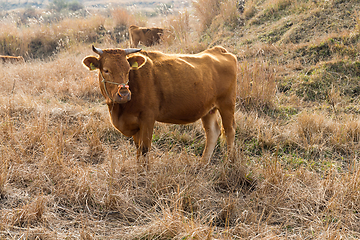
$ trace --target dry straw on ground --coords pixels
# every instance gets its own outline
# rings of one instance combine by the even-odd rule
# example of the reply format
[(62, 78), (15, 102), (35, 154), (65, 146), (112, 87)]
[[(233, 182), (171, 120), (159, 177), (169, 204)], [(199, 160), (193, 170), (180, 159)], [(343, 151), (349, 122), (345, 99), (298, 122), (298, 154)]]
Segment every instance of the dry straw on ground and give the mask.
[[(90, 44), (76, 43), (53, 57), (41, 60), (30, 60), (17, 65), (0, 65), (2, 83), (0, 97), (0, 239), (355, 239), (360, 238), (359, 166), (358, 156), (360, 129), (357, 88), (358, 57), (353, 50), (359, 48), (357, 20), (349, 20), (348, 26), (353, 26), (353, 31), (329, 34), (318, 43), (315, 37), (311, 42), (284, 44), (285, 40), (292, 41), (289, 35), (303, 36), (297, 29), (305, 29), (306, 21), (286, 23), (269, 19), (267, 14), (271, 6), (273, 16), (296, 12), (288, 17), (311, 19), (308, 15), (320, 19), (322, 11), (328, 11), (330, 5), (335, 4), (340, 10), (326, 17), (341, 15), (351, 2), (333, 1), (302, 2), (276, 1), (247, 1), (246, 6), (252, 6), (248, 13), (246, 8), (241, 18), (246, 19), (244, 34), (236, 28), (227, 33), (197, 35), (192, 27), (194, 23), (189, 13), (185, 12), (164, 21), (173, 31), (175, 38), (153, 48), (169, 52), (184, 53), (198, 52), (217, 39), (205, 39), (211, 36), (231, 36), (220, 41), (239, 58), (238, 97), (236, 112), (236, 158), (230, 163), (224, 162), (225, 147), (219, 139), (211, 163), (205, 167), (200, 164), (204, 135), (200, 122), (184, 126), (155, 124), (149, 171), (136, 164), (135, 147), (130, 139), (115, 131), (109, 120), (108, 112), (99, 89), (97, 72), (88, 72), (81, 64), (82, 58), (92, 53)], [(127, 47), (127, 42), (116, 43), (110, 39), (96, 44), (100, 47)], [(87, 24), (87, 20), (78, 20), (76, 32)], [(57, 26), (71, 26), (74, 20), (67, 20)], [(266, 22), (269, 32), (264, 32), (262, 21)], [(339, 60), (339, 56), (347, 56), (347, 61)], [(278, 29), (292, 31), (288, 35)], [(126, 13), (112, 12), (120, 17)], [(313, 6), (313, 11), (302, 11)]]

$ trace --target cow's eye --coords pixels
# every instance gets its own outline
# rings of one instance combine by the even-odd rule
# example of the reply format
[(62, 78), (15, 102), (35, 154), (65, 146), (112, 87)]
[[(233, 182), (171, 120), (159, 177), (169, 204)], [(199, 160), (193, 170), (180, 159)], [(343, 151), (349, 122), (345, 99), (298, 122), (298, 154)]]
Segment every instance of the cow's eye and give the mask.
[(105, 69), (103, 69), (104, 73), (107, 73), (105, 74), (109, 73), (109, 70)]

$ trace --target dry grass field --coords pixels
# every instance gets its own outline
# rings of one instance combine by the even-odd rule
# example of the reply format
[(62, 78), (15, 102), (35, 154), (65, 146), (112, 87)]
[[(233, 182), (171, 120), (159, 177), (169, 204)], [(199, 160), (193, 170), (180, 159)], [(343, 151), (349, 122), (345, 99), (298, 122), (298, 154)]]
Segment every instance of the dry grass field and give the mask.
[[(246, 0), (241, 12), (234, 0), (198, 0), (192, 4), (190, 10), (146, 18), (118, 8), (106, 10), (83, 16), (77, 15), (53, 19), (49, 15), (41, 17), (41, 11), (25, 19), (22, 11), (3, 15), (0, 21), (0, 54), (23, 55), (26, 63), (0, 65), (0, 239), (160, 239), (345, 239), (360, 239), (360, 84), (360, 1), (356, 0)], [(226, 149), (223, 138), (219, 140), (210, 164), (205, 167), (199, 163), (204, 145), (204, 133), (200, 122), (187, 125), (172, 125), (157, 123), (154, 130), (149, 169), (144, 169), (136, 162), (136, 150), (132, 140), (117, 132), (111, 125), (107, 108), (99, 89), (97, 71), (89, 72), (82, 64), (82, 58), (92, 54), (91, 43), (101, 48), (129, 47), (125, 28), (131, 24), (150, 25), (156, 24), (171, 29), (161, 44), (148, 48), (170, 53), (195, 53), (216, 45), (222, 45), (238, 57), (238, 94), (236, 112), (236, 159), (231, 162), (224, 161)]]

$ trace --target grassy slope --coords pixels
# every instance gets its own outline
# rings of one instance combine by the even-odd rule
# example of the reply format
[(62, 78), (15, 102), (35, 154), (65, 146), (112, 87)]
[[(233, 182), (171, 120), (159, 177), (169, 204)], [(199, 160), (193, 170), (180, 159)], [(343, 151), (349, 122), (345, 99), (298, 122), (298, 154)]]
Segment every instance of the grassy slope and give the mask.
[[(239, 57), (239, 82), (246, 84), (251, 82), (253, 91), (239, 86), (239, 100), (236, 115), (238, 156), (235, 162), (227, 164), (222, 163), (224, 147), (220, 140), (212, 164), (204, 168), (199, 165), (199, 156), (203, 147), (203, 133), (200, 122), (185, 126), (157, 124), (155, 128), (150, 170), (146, 171), (135, 164), (135, 149), (130, 140), (115, 131), (110, 124), (106, 107), (98, 90), (96, 73), (91, 73), (81, 66), (82, 57), (92, 54), (89, 47), (79, 47), (48, 62), (34, 61), (12, 66), (1, 66), (2, 87), (0, 91), (1, 112), (0, 139), (1, 144), (0, 199), (0, 237), (6, 239), (174, 239), (264, 239), (275, 238), (314, 239), (359, 238), (359, 180), (358, 154), (360, 135), (360, 126), (358, 105), (359, 59), (357, 1), (332, 1), (304, 4), (299, 3), (276, 5), (287, 1), (258, 1), (254, 15), (244, 19), (244, 26), (231, 31), (210, 32), (210, 45), (223, 44)], [(256, 179), (256, 186), (249, 189), (245, 177)], [(278, 90), (274, 96), (272, 83), (276, 80)], [(260, 89), (260, 95), (253, 94), (258, 86), (269, 86)]]

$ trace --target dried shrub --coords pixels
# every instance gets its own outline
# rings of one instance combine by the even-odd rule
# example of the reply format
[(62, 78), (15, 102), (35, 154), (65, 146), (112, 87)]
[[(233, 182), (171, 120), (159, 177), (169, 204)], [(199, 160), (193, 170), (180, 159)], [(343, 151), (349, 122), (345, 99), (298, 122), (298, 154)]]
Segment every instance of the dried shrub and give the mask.
[(239, 23), (240, 13), (239, 13), (236, 1), (230, 0), (226, 0), (222, 2), (221, 1), (220, 10), (220, 17), (222, 20), (225, 26), (229, 26), (232, 30), (233, 29), (238, 26)]
[(255, 0), (247, 0), (245, 3), (245, 5), (243, 15), (246, 20), (248, 20), (252, 18), (254, 16), (255, 16), (257, 11), (256, 6)]
[(167, 20), (165, 24), (165, 29), (166, 29), (162, 37), (162, 42), (167, 45), (179, 44), (180, 45), (185, 45), (189, 44), (189, 35), (191, 30), (190, 27), (189, 18), (190, 18), (189, 14), (186, 10), (185, 12), (181, 12), (176, 16), (174, 16), (168, 19)]
[(115, 8), (110, 11), (111, 13), (112, 18), (114, 22), (113, 24), (116, 26), (124, 26), (128, 27), (135, 21), (134, 16), (129, 14), (128, 11), (122, 8)]
[(220, 12), (221, 0), (198, 0), (193, 2), (193, 6), (195, 10), (195, 14), (199, 20), (200, 23), (199, 27), (200, 27), (199, 31), (203, 31), (207, 29), (211, 24), (213, 20)]
[(301, 142), (305, 144), (306, 146), (311, 145), (318, 144), (322, 144), (326, 141), (329, 134), (327, 127), (328, 124), (325, 117), (323, 115), (315, 114), (302, 113), (298, 118), (297, 121), (297, 134), (301, 140)]
[(35, 20), (29, 24), (29, 26), (25, 28), (18, 26), (16, 22), (5, 18), (0, 23), (2, 30), (0, 34), (0, 54), (18, 56), (16, 55), (22, 56), (27, 59), (32, 58), (45, 58), (53, 55), (73, 45), (80, 43), (89, 42), (93, 43), (101, 40), (104, 36), (99, 30), (104, 24), (106, 18), (99, 15), (95, 15), (87, 19), (67, 18), (60, 21), (47, 25), (41, 23), (40, 20)]
[(256, 62), (252, 65), (246, 62), (244, 62), (239, 64), (238, 75), (238, 95), (240, 103), (241, 104), (246, 107), (252, 106), (259, 107), (270, 107), (273, 103), (276, 92), (275, 71), (266, 63), (262, 63)]
[(183, 11), (185, 12), (180, 12), (176, 15), (167, 17), (163, 24), (165, 29), (164, 33), (161, 39), (163, 44), (156, 46), (161, 50), (165, 52), (174, 53), (197, 53), (205, 50), (208, 46), (206, 42), (200, 42), (198, 37), (199, 33), (194, 30), (191, 26), (191, 17), (188, 11)]

